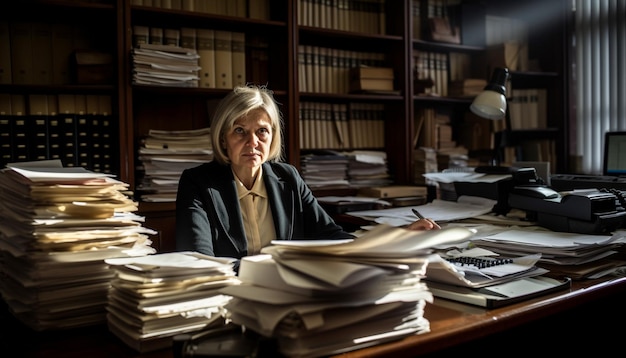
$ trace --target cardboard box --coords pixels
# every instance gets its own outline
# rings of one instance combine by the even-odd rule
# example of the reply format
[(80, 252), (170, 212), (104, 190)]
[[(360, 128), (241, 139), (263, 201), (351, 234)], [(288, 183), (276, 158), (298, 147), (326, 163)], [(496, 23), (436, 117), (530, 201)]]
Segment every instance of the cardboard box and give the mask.
[(393, 68), (371, 67), (357, 67), (350, 70), (350, 92), (371, 91), (394, 91), (394, 86), (393, 84), (394, 78)]

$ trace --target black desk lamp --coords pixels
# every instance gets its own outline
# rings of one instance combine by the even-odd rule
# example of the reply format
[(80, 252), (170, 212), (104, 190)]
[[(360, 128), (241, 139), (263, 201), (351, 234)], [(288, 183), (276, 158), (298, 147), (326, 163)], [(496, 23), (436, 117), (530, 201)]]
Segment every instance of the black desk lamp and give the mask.
[(503, 160), (503, 149), (508, 143), (508, 131), (510, 131), (510, 117), (506, 97), (506, 89), (505, 85), (509, 75), (508, 68), (495, 68), (490, 81), (481, 93), (475, 98), (469, 109), (475, 114), (483, 118), (494, 120), (505, 119), (505, 130), (495, 133), (495, 146), (494, 151), (496, 151), (495, 159), (496, 163), (494, 163), (497, 167)]

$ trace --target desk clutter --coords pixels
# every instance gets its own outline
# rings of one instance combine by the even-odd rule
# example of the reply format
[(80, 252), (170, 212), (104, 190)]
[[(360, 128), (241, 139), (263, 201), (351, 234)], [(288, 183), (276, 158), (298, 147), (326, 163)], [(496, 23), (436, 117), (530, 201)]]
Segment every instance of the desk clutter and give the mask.
[(34, 330), (39, 331), (87, 326), (106, 322), (105, 310), (108, 290), (113, 273), (105, 264), (104, 259), (154, 253), (149, 237), (154, 231), (142, 226), (143, 218), (133, 213), (138, 207), (125, 193), (128, 188), (127, 184), (114, 179), (110, 175), (92, 172), (79, 168), (62, 167), (60, 160), (49, 161), (20, 163), (0, 170), (0, 294), (15, 317)]
[(417, 232), (381, 225), (356, 239), (341, 242), (299, 241), (275, 241), (273, 246), (264, 248), (261, 255), (244, 258), (241, 263), (240, 272), (241, 285), (226, 287), (221, 291), (234, 297), (225, 307), (229, 319), (262, 335), (276, 338), (280, 354), (296, 357), (314, 357), (340, 353), (430, 331), (429, 322), (424, 316), (425, 304), (432, 301), (432, 295), (422, 280), (428, 263), (427, 256), (433, 245), (469, 239), (474, 234), (471, 230), (459, 227), (433, 231)]

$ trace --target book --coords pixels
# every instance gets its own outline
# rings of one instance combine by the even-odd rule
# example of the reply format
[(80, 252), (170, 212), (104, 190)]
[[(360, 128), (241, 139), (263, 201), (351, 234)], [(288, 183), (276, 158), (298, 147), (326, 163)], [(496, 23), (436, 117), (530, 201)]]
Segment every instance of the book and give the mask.
[(194, 28), (186, 27), (182, 27), (180, 30), (180, 45), (182, 48), (195, 49), (197, 48), (197, 36), (196, 29)]
[(243, 86), (247, 83), (246, 70), (245, 33), (241, 32), (232, 32), (231, 46), (232, 56), (232, 76), (233, 86)]
[(215, 44), (214, 30), (208, 29), (196, 29), (197, 48), (197, 52), (199, 56), (198, 63), (201, 69), (199, 74), (200, 80), (199, 87), (208, 88), (216, 88)]
[(230, 31), (215, 30), (215, 55), (216, 83), (216, 88), (229, 89), (233, 89), (233, 82), (232, 73), (233, 69), (232, 56), (232, 36)]
[(11, 43), (9, 27), (9, 23), (6, 21), (0, 21), (0, 84), (12, 84), (11, 54)]
[(72, 29), (70, 25), (58, 23), (54, 23), (52, 27), (52, 82), (55, 84), (69, 84), (71, 80), (70, 69), (70, 58), (73, 51), (72, 36)]
[(137, 45), (150, 43), (150, 28), (147, 26), (135, 25), (134, 27), (133, 25), (132, 39), (132, 43), (133, 47), (137, 47), (139, 46)]
[(40, 84), (51, 84), (53, 80), (53, 72), (52, 25), (41, 22), (36, 22), (32, 24), (32, 49), (33, 83)]
[(33, 84), (33, 57), (32, 34), (32, 23), (14, 21), (10, 23), (11, 57), (12, 79), (14, 84)]

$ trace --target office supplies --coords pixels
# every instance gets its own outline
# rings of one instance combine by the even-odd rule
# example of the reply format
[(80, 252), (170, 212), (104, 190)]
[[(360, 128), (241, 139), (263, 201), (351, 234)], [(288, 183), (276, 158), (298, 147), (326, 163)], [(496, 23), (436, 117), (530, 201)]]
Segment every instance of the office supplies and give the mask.
[(539, 225), (555, 231), (583, 233), (609, 233), (622, 226), (626, 218), (626, 212), (619, 202), (615, 194), (596, 190), (584, 190), (574, 191), (564, 195), (551, 198), (540, 197), (536, 194), (528, 195), (528, 190), (524, 193), (515, 189), (509, 195), (509, 205), (514, 208), (525, 210), (530, 220), (535, 222)]
[(412, 208), (412, 212), (415, 214), (417, 218), (421, 219), (425, 219), (425, 217), (419, 213), (419, 211), (414, 208)]

